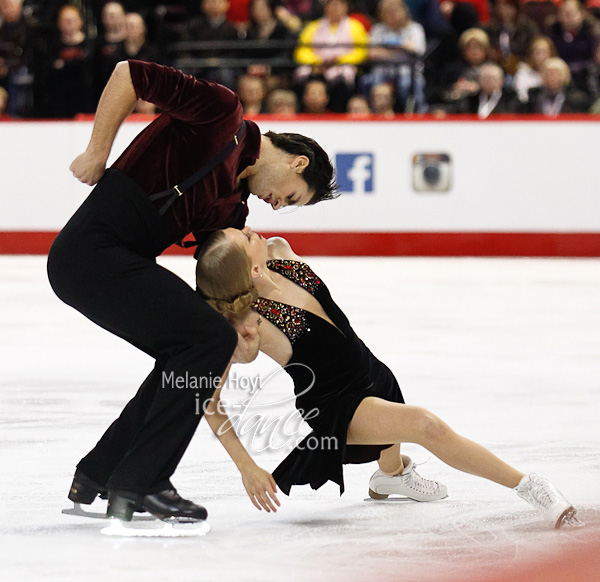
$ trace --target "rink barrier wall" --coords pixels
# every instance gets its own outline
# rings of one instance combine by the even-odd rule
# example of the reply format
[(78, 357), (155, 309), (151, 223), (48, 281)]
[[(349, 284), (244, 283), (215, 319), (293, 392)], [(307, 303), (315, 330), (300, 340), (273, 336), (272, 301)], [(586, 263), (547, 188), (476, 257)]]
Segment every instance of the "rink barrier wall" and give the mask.
[[(378, 233), (352, 232), (288, 232), (284, 233), (262, 232), (265, 237), (284, 236), (299, 255), (310, 256), (427, 256), (448, 257), (452, 256), (559, 257), (600, 257), (600, 234), (596, 233)], [(0, 232), (0, 254), (47, 254), (58, 232)], [(163, 254), (174, 255), (191, 255), (194, 249), (173, 245)]]
[[(485, 122), (470, 116), (356, 119), (331, 114), (323, 118), (256, 116), (262, 131), (300, 132), (315, 138), (327, 150), (335, 164), (343, 191), (339, 199), (304, 208), (276, 212), (251, 195), (249, 225), (266, 236), (275, 233), (287, 238), (298, 252), (305, 255), (516, 256), (600, 257), (600, 165), (596, 159), (600, 146), (600, 116), (567, 115), (553, 120), (541, 117), (499, 116)], [(54, 237), (85, 198), (90, 188), (77, 182), (67, 169), (72, 159), (86, 147), (91, 132), (92, 116), (76, 121), (9, 121), (0, 123), (0, 146), (3, 156), (0, 178), (0, 254), (46, 254)], [(112, 163), (136, 134), (152, 120), (150, 116), (132, 116), (121, 128), (108, 164)], [(190, 253), (174, 246), (169, 253)]]

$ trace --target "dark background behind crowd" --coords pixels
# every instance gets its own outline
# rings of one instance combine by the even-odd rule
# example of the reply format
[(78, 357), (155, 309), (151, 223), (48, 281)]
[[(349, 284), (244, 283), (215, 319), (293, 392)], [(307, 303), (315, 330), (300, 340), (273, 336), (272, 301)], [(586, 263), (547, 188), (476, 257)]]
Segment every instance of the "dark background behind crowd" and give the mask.
[[(400, 113), (475, 114), (482, 118), (499, 113), (532, 113), (555, 116), (561, 113), (600, 113), (600, 0), (526, 0), (194, 0), (166, 3), (131, 0), (126, 2), (38, 0), (0, 0), (0, 118), (69, 118), (94, 111), (101, 93), (117, 61), (133, 58), (175, 66), (199, 77), (223, 83), (239, 93), (246, 114), (348, 113), (354, 116), (389, 115)], [(155, 113), (153, 105), (139, 101), (137, 112)]]

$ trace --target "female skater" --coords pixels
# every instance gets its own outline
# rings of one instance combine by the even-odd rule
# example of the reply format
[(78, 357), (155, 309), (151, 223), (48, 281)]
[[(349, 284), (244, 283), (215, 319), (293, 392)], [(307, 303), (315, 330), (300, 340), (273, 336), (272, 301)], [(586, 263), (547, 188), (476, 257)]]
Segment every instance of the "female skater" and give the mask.
[[(273, 510), (278, 503), (274, 481), (288, 495), (292, 485), (309, 483), (315, 490), (330, 479), (344, 489), (342, 463), (359, 463), (378, 460), (379, 468), (370, 479), (369, 494), (378, 500), (397, 493), (419, 501), (439, 500), (447, 496), (446, 486), (418, 475), (410, 458), (400, 453), (400, 443), (410, 442), (422, 445), (446, 463), (462, 471), (483, 477), (510, 488), (536, 508), (557, 528), (574, 519), (575, 509), (547, 480), (534, 474), (526, 475), (508, 465), (482, 446), (457, 434), (439, 418), (421, 407), (405, 405), (399, 386), (391, 371), (372, 354), (352, 329), (348, 320), (333, 300), (325, 284), (292, 250), (283, 238), (265, 240), (247, 227), (242, 230), (230, 228), (215, 233), (204, 246), (197, 264), (197, 283), (211, 305), (247, 334), (257, 331), (257, 347), (279, 363), (293, 379), (297, 407), (313, 430), (283, 461), (270, 476), (252, 462), (232, 430), (218, 402), (220, 390), (216, 392), (207, 412), (207, 420), (238, 466), (250, 498), (259, 509)], [(308, 445), (321, 442), (327, 444), (317, 448)]]

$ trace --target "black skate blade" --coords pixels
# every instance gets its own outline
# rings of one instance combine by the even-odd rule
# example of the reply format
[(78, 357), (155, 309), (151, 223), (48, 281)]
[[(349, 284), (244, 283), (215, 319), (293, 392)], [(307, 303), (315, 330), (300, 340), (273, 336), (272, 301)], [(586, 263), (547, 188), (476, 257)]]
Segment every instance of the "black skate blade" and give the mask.
[[(107, 520), (106, 509), (102, 512), (94, 512), (85, 510), (79, 503), (74, 503), (74, 507), (72, 508), (63, 509), (61, 513), (67, 515), (71, 515), (79, 517), (83, 517), (96, 519), (100, 519)], [(156, 521), (156, 518), (150, 515), (134, 515), (132, 519), (134, 521)]]
[(124, 522), (115, 518), (111, 518), (109, 525), (101, 530), (102, 535), (121, 537), (198, 537), (206, 535), (211, 531), (211, 527), (207, 520), (184, 521), (173, 518), (162, 520), (154, 519), (140, 523)]

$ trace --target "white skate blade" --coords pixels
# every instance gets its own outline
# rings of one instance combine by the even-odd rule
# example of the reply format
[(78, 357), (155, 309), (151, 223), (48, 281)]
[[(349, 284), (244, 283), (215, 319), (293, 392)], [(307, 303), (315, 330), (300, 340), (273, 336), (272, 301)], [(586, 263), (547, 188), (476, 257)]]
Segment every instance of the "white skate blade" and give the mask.
[[(89, 511), (85, 509), (78, 503), (74, 503), (74, 507), (72, 508), (63, 509), (61, 513), (66, 515), (70, 515), (80, 517), (84, 517), (98, 519), (108, 519), (106, 513), (106, 509), (102, 512), (95, 512)], [(150, 515), (140, 515), (134, 514), (132, 521), (156, 521), (156, 518)]]
[(579, 521), (575, 515), (577, 510), (572, 506), (566, 509), (554, 525), (555, 529), (559, 529), (565, 526), (576, 527), (582, 527), (584, 524)]
[(410, 502), (414, 502), (416, 501), (408, 497), (402, 496), (390, 496), (389, 497), (378, 499), (370, 497), (364, 498), (364, 501), (380, 503), (389, 503)]
[(124, 522), (118, 519), (111, 518), (110, 525), (100, 530), (103, 535), (119, 537), (167, 537), (171, 538), (180, 537), (197, 537), (207, 535), (211, 530), (211, 526), (206, 520), (202, 521), (190, 522), (162, 521), (155, 518), (148, 522), (131, 524), (131, 522)]

